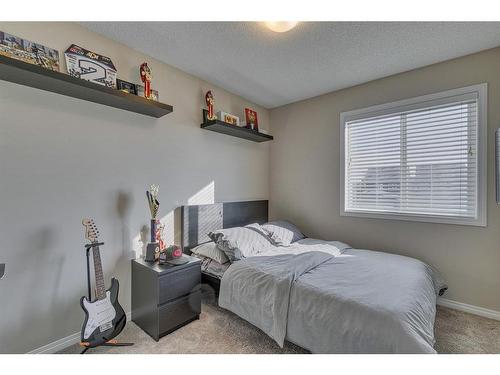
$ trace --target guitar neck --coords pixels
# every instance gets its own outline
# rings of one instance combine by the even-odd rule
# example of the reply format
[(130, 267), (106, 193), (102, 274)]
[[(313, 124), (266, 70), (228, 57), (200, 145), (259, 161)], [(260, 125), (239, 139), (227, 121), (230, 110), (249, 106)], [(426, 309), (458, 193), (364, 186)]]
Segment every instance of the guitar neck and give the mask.
[(96, 299), (100, 300), (106, 298), (106, 293), (104, 279), (100, 254), (99, 246), (93, 246), (93, 259), (95, 276), (96, 288)]

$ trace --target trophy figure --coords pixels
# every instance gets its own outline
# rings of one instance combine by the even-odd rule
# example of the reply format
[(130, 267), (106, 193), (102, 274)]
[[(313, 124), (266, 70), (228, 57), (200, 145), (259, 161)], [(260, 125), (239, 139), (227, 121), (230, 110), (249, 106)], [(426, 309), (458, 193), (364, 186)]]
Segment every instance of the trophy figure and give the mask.
[(151, 90), (151, 86), (152, 74), (150, 69), (147, 64), (148, 63), (142, 63), (140, 67), (140, 71), (141, 79), (144, 84), (144, 94), (145, 98), (150, 99), (152, 99)]
[(217, 118), (214, 112), (214, 100), (213, 95), (211, 91), (207, 91), (205, 97), (207, 108), (207, 120), (214, 120)]
[(159, 189), (159, 185), (151, 185), (150, 190), (146, 192), (146, 193), (151, 214), (150, 228), (150, 242), (147, 244), (146, 251), (145, 261), (154, 262), (156, 256), (160, 250), (160, 244), (157, 240), (157, 235), (156, 237), (157, 229), (156, 231), (157, 221), (156, 217), (157, 215), (159, 206), (159, 202), (157, 199)]

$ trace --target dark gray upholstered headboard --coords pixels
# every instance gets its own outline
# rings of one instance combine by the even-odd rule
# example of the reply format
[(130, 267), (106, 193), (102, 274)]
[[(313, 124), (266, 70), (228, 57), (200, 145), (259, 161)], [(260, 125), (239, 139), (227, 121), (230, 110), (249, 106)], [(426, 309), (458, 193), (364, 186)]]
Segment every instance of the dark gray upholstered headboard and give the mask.
[(189, 255), (190, 249), (200, 244), (210, 241), (207, 235), (210, 231), (247, 225), (253, 223), (257, 223), (262, 224), (268, 221), (268, 200), (220, 203), (204, 205), (181, 206), (181, 239), (183, 251)]

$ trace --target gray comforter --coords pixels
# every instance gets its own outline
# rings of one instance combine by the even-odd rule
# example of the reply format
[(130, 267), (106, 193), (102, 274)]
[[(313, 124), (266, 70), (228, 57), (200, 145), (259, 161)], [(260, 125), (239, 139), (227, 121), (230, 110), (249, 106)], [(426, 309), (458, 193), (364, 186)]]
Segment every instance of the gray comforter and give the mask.
[(412, 258), (367, 250), (348, 249), (338, 256), (316, 251), (298, 254), (252, 257), (232, 264), (224, 274), (220, 287), (219, 305), (233, 312), (258, 327), (271, 337), (281, 346), (286, 339), (314, 353), (435, 353), (433, 331), (436, 308), (436, 292), (443, 287), (432, 269), (422, 262)]

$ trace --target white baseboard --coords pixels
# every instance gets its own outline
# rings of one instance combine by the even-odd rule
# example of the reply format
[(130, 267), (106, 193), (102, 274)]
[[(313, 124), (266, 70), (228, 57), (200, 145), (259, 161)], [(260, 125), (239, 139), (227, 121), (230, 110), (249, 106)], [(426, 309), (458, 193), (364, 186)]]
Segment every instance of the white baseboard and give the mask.
[(500, 320), (500, 312), (495, 310), (488, 309), (451, 300), (443, 298), (438, 298), (437, 304), (441, 306), (472, 314), (487, 318), (496, 320)]
[[(81, 332), (77, 332), (70, 335), (38, 348), (31, 351), (26, 354), (53, 354), (70, 346), (76, 344), (80, 342)], [(127, 321), (131, 321), (131, 312), (126, 313)]]

